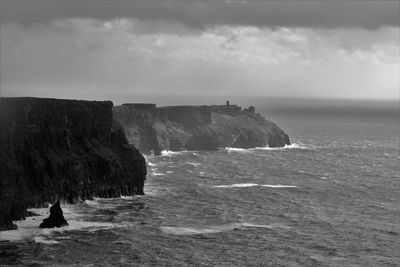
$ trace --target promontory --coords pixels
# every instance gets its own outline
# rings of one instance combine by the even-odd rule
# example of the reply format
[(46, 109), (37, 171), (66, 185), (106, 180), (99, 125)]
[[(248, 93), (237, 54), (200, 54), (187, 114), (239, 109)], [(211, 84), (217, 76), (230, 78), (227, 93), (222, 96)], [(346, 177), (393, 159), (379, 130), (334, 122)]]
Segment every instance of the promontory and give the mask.
[(230, 105), (228, 101), (226, 105), (196, 106), (176, 106), (158, 107), (154, 104), (125, 104), (114, 107), (114, 119), (122, 125), (129, 142), (137, 147), (142, 152), (147, 154), (151, 153), (158, 154), (163, 150), (179, 151), (184, 150), (213, 150), (228, 147), (244, 148), (265, 147), (282, 147), (290, 144), (289, 136), (275, 124), (267, 120), (263, 116), (256, 112), (254, 107), (243, 109), (236, 105)]

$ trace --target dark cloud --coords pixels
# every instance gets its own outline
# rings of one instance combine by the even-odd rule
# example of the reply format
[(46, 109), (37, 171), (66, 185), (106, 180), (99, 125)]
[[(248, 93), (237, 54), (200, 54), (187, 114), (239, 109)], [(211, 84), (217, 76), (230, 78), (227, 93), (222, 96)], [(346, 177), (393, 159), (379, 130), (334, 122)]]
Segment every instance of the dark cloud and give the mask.
[(196, 28), (203, 28), (207, 26), (225, 24), (230, 25), (279, 26), (292, 26), (322, 28), (355, 27), (368, 28), (377, 28), (381, 26), (399, 26), (399, 1), (346, 1), (342, 0), (306, 1), (177, 1), (93, 0), (0, 0), (0, 15), (1, 21), (14, 21), (28, 24), (36, 22), (44, 22), (54, 19), (77, 17), (78, 18), (91, 18), (105, 20), (117, 18), (133, 18), (144, 20), (179, 23)]

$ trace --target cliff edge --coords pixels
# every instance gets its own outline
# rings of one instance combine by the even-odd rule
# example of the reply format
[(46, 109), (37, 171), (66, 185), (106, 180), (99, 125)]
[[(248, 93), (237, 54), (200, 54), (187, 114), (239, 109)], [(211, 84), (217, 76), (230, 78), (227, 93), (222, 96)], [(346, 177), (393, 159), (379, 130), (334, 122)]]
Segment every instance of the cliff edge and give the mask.
[(114, 119), (122, 124), (129, 143), (134, 144), (142, 152), (148, 154), (152, 153), (156, 154), (160, 154), (162, 150), (180, 151), (181, 150), (212, 150), (224, 147), (250, 148), (257, 147), (281, 147), (291, 144), (288, 135), (284, 132), (275, 124), (263, 118), (260, 114), (255, 112), (255, 108), (242, 109), (240, 106), (226, 104), (228, 105), (200, 106), (180, 106), (158, 107), (153, 104), (125, 104), (113, 107), (114, 113)]
[(143, 194), (143, 187), (146, 176), (146, 167), (144, 157), (138, 150), (128, 143), (121, 126), (113, 120), (112, 107), (112, 102), (83, 101), (34, 98), (0, 98), (0, 230), (11, 229), (15, 227), (11, 221), (25, 219), (28, 207), (39, 207), (59, 200), (73, 203), (81, 199), (89, 199), (93, 197), (113, 197), (124, 195)]

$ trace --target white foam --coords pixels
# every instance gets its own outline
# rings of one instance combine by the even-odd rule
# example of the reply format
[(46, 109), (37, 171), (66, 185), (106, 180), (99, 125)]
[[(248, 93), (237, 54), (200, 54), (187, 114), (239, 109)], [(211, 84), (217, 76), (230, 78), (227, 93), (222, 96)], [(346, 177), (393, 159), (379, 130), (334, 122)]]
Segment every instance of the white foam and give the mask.
[(195, 156), (197, 156), (199, 155), (195, 152), (199, 152), (196, 150), (188, 150), (174, 151), (166, 150), (162, 150), (161, 152), (161, 156), (169, 156), (176, 155), (187, 154), (191, 154)]
[(305, 146), (300, 144), (299, 144), (294, 143), (290, 145), (286, 145), (283, 147), (260, 147), (252, 148), (249, 150), (278, 150), (295, 149), (307, 149), (309, 148)]
[(287, 145), (283, 146), (285, 147), (257, 147), (246, 149), (242, 148), (238, 148), (230, 147), (225, 148), (226, 151), (231, 152), (248, 153), (252, 151), (262, 150), (273, 151), (277, 151), (291, 149), (296, 149), (303, 150), (308, 149), (310, 148), (303, 145), (294, 143), (295, 144)]
[(240, 184), (222, 185), (216, 185), (212, 187), (217, 188), (237, 188), (254, 187), (258, 186), (262, 187), (277, 188), (294, 188), (298, 186), (292, 185), (281, 185), (279, 184), (275, 185), (263, 184), (263, 185), (252, 183), (240, 183)]
[(210, 234), (233, 230), (234, 229), (240, 227), (240, 224), (229, 224), (227, 225), (217, 226), (213, 226), (205, 228), (182, 227), (160, 227), (160, 228), (163, 232), (168, 234), (183, 235), (193, 235), (206, 234)]
[(150, 166), (156, 166), (156, 164), (149, 161), (147, 161), (149, 167)]
[(113, 223), (101, 222), (88, 221), (78, 220), (68, 220), (69, 226), (64, 227), (60, 228), (55, 228), (54, 231), (60, 232), (64, 232), (73, 230), (77, 231), (78, 230), (86, 230), (90, 232), (96, 232), (94, 231), (109, 229), (121, 227), (122, 225), (117, 224)]
[(92, 200), (85, 200), (84, 203), (91, 206), (98, 206), (102, 204), (98, 202), (99, 199), (96, 200), (96, 199)]
[(276, 228), (287, 229), (291, 229), (290, 227), (280, 224), (275, 223), (275, 224), (262, 225), (249, 223), (234, 223), (230, 224), (222, 225), (218, 226), (200, 227), (159, 227), (164, 233), (178, 235), (188, 235), (211, 234), (218, 233), (244, 228), (265, 228), (272, 229)]
[(244, 227), (248, 227), (263, 228), (273, 229), (275, 228), (290, 229), (292, 228), (285, 225), (277, 223), (265, 225), (254, 224), (250, 223), (242, 223), (241, 225)]
[[(62, 206), (64, 216), (70, 226), (60, 227), (62, 228), (44, 228), (46, 229), (39, 228), (40, 223), (42, 223), (43, 219), (49, 216), (49, 208), (35, 209), (28, 209), (40, 216), (27, 217), (26, 220), (13, 222), (18, 226), (18, 230), (0, 231), (0, 240), (16, 241), (33, 240), (37, 242), (49, 244), (56, 244), (55, 242), (47, 237), (56, 232), (67, 232), (73, 230), (86, 230), (91, 232), (99, 230), (119, 227), (123, 226), (117, 224), (101, 222), (83, 221), (82, 216), (75, 212), (74, 211), (72, 205)], [(96, 206), (97, 201), (85, 201)]]
[(251, 152), (251, 149), (237, 148), (232, 147), (228, 147), (224, 149), (229, 153), (230, 152), (244, 153), (248, 153)]
[[(79, 214), (79, 213), (75, 211), (75, 207), (72, 205), (67, 205), (62, 207), (65, 219), (66, 219), (69, 225), (61, 228), (41, 229), (45, 234), (47, 230), (50, 234), (53, 232), (62, 232), (74, 230), (85, 230), (94, 231), (119, 227), (122, 226), (117, 224), (106, 222), (84, 221), (83, 214)], [(94, 201), (86, 200), (93, 205), (98, 205), (103, 206), (106, 205), (95, 200)], [(100, 200), (102, 199), (97, 199)]]
[(224, 185), (217, 185), (212, 187), (219, 188), (239, 188), (250, 187), (259, 186), (258, 184), (250, 183), (242, 183), (238, 184)]
[(201, 165), (202, 164), (198, 163), (186, 162), (186, 164), (191, 165), (197, 167)]
[(0, 240), (16, 241), (27, 240), (32, 240), (36, 236), (41, 234), (44, 229), (39, 229), (39, 225), (46, 216), (49, 211), (49, 208), (44, 208), (40, 209), (30, 209), (28, 210), (34, 212), (40, 216), (28, 217), (27, 216), (26, 220), (13, 222), (18, 226), (18, 230), (0, 231)]
[(295, 188), (298, 186), (292, 185), (278, 185), (280, 184), (276, 185), (269, 185), (265, 184), (260, 186), (262, 186), (262, 187), (277, 188)]
[(140, 195), (136, 195), (132, 196), (128, 195), (127, 196), (121, 195), (120, 197), (123, 199), (130, 200), (140, 197)]
[(184, 152), (186, 151), (178, 151), (180, 152), (174, 151), (164, 150), (161, 152), (161, 156), (166, 156), (170, 157), (174, 155), (178, 155), (183, 153)]
[(33, 238), (34, 242), (38, 243), (51, 244), (59, 244), (59, 241), (54, 240), (46, 238), (46, 237), (41, 236), (37, 236)]

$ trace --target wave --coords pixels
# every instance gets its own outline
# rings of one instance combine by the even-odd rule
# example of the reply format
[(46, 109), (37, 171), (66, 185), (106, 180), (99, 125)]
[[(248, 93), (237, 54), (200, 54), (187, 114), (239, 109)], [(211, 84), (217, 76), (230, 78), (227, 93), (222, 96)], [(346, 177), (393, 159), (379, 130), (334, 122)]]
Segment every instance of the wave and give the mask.
[[(293, 149), (302, 150), (307, 150), (312, 148), (310, 147), (302, 144), (294, 143), (293, 144), (287, 145), (283, 147), (267, 147), (269, 146), (263, 147), (245, 148), (229, 147), (223, 148), (221, 149), (230, 152), (236, 152), (247, 153), (253, 151), (265, 150), (270, 151), (277, 151)], [(193, 153), (193, 155), (198, 155), (193, 151), (189, 151), (185, 150), (181, 151), (176, 151), (164, 150), (161, 152), (161, 156), (166, 156), (170, 157), (176, 155), (180, 155), (186, 153)]]
[(128, 200), (132, 200), (137, 198), (141, 196), (133, 195), (135, 196), (131, 196), (127, 195), (127, 196), (124, 195), (119, 196), (122, 198), (120, 199)]
[(249, 223), (244, 223), (240, 224), (244, 227), (248, 227), (263, 228), (273, 229), (276, 228), (286, 229), (288, 230), (292, 228), (288, 226), (282, 224), (276, 223), (265, 225), (261, 225)]
[(59, 244), (59, 241), (53, 240), (54, 239), (49, 239), (45, 237), (41, 236), (37, 236), (33, 238), (33, 241), (36, 243), (53, 244)]
[(217, 185), (212, 187), (219, 188), (237, 188), (250, 187), (259, 186), (258, 184), (250, 183), (242, 183), (238, 184), (224, 185)]
[(237, 148), (231, 147), (227, 147), (226, 146), (225, 151), (230, 152), (242, 152), (246, 153), (251, 151), (251, 149)]
[(292, 185), (270, 185), (264, 184), (266, 185), (261, 185), (261, 187), (277, 188), (295, 188), (298, 186)]
[(170, 156), (182, 154), (181, 150), (180, 152), (171, 151), (167, 150), (163, 150), (161, 153), (161, 156), (167, 156), (171, 157)]
[(257, 147), (249, 149), (251, 150), (279, 150), (296, 149), (304, 150), (306, 149), (310, 149), (310, 148), (304, 145), (299, 144), (295, 143), (294, 143), (290, 145), (286, 145), (283, 147)]
[[(38, 216), (28, 217), (24, 220), (14, 222), (18, 228), (17, 230), (0, 231), (0, 240), (13, 241), (30, 241), (32, 240), (37, 243), (56, 244), (59, 242), (49, 238), (52, 234), (57, 232), (59, 233), (71, 231), (77, 231), (82, 230), (90, 232), (94, 232), (100, 230), (122, 227), (124, 225), (106, 222), (84, 221), (83, 217), (84, 215), (80, 214), (73, 205), (63, 205), (62, 207), (64, 216), (66, 219), (69, 225), (61, 228), (39, 228), (40, 222), (49, 216), (49, 208), (31, 209), (28, 210), (38, 214)], [(95, 200), (88, 203), (94, 204)]]
[(230, 224), (216, 226), (212, 226), (200, 228), (196, 227), (160, 227), (161, 231), (167, 234), (182, 235), (193, 235), (208, 234), (212, 234), (235, 230), (239, 230), (245, 228), (264, 228), (273, 229), (277, 228), (286, 229), (291, 229), (291, 228), (282, 224), (275, 223), (275, 224), (262, 225), (249, 223), (234, 223)]
[(290, 145), (286, 145), (283, 147), (261, 147), (247, 148), (249, 149), (242, 148), (226, 147), (224, 150), (228, 152), (235, 152), (248, 153), (248, 152), (264, 150), (269, 151), (278, 151), (291, 149), (304, 150), (310, 149), (310, 147), (303, 145), (295, 143), (294, 143)]
[(205, 228), (201, 228), (183, 227), (160, 227), (160, 228), (164, 233), (178, 235), (190, 235), (209, 234), (218, 233), (235, 229), (235, 225), (227, 225), (223, 226), (217, 226)]
[(217, 188), (239, 188), (254, 187), (258, 186), (260, 187), (279, 188), (295, 188), (298, 186), (292, 185), (279, 185), (281, 184), (274, 185), (264, 184), (246, 183), (238, 183), (240, 184), (222, 185), (216, 185), (212, 187)]
[(151, 175), (156, 176), (162, 176), (166, 174), (164, 173), (152, 172)]
[(185, 161), (186, 164), (191, 165), (197, 167), (201, 165), (200, 163), (186, 162)]
[(80, 230), (84, 230), (90, 232), (95, 232), (100, 230), (104, 230), (122, 227), (122, 225), (106, 222), (85, 221), (83, 220), (67, 220), (69, 224), (70, 225), (56, 230), (60, 232), (65, 232), (73, 230), (76, 231)]
[(184, 154), (191, 153), (194, 155), (198, 155), (194, 152), (198, 152), (196, 151), (192, 151), (188, 150), (178, 151), (162, 150), (161, 152), (161, 156), (166, 156), (170, 157), (176, 155), (180, 155)]

